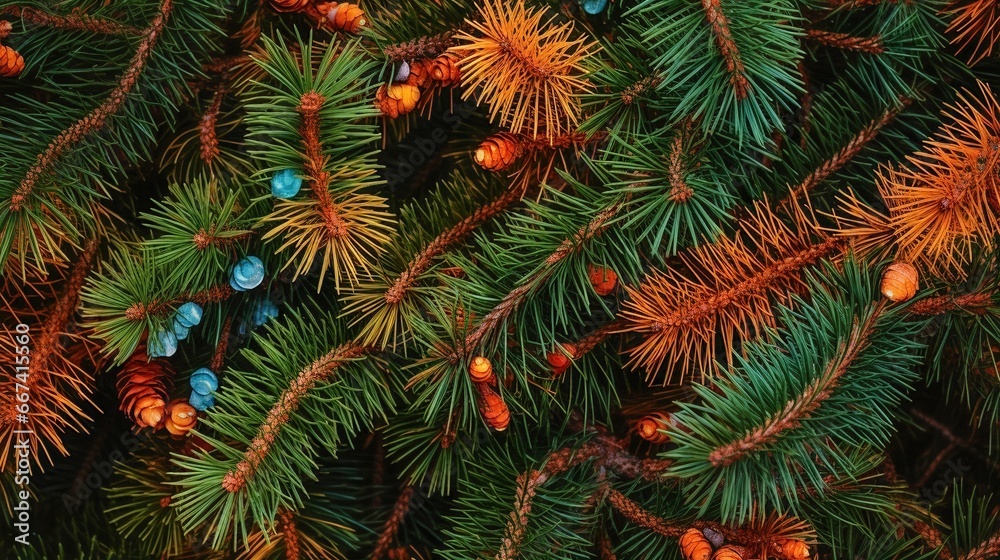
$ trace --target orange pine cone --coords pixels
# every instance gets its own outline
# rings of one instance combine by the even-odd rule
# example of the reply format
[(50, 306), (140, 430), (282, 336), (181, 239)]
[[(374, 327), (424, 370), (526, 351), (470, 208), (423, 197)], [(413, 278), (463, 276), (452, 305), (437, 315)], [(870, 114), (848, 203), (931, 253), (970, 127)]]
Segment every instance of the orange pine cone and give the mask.
[(487, 425), (497, 431), (503, 431), (508, 427), (510, 418), (510, 411), (500, 395), (489, 389), (481, 390), (479, 406), (480, 412)]
[(685, 560), (710, 560), (712, 553), (712, 548), (711, 544), (701, 531), (695, 528), (690, 528), (680, 537), (679, 542), (682, 555)]
[(433, 61), (426, 59), (419, 59), (409, 63), (409, 75), (405, 83), (422, 88), (430, 85), (433, 80), (431, 72)]
[(745, 558), (744, 552), (742, 548), (732, 545), (724, 545), (714, 552), (711, 557), (712, 560), (744, 560)]
[(564, 343), (561, 349), (557, 347), (548, 353), (546, 357), (547, 361), (552, 367), (552, 371), (554, 376), (562, 375), (571, 365), (577, 351), (576, 345), (569, 343)]
[(474, 383), (496, 383), (496, 378), (493, 372), (492, 364), (487, 358), (479, 356), (474, 358), (470, 364), (468, 369), (470, 377)]
[(278, 12), (303, 12), (310, 3), (310, 0), (269, 0), (271, 7)]
[(442, 54), (430, 62), (430, 73), (432, 78), (444, 87), (449, 87), (458, 84), (461, 78), (461, 73), (459, 68), (455, 61), (454, 55), (446, 54)]
[(774, 542), (774, 548), (778, 556), (785, 560), (807, 560), (811, 557), (808, 545), (803, 541), (795, 539), (780, 539)]
[(8, 46), (0, 45), (0, 77), (5, 77), (12, 78), (18, 76), (23, 70), (25, 66), (24, 58), (16, 51), (12, 48)]
[(174, 375), (174, 371), (167, 360), (160, 359), (148, 360), (145, 345), (140, 345), (133, 354), (123, 365), (118, 375), (117, 387), (120, 401), (120, 409), (134, 421), (140, 428), (149, 427), (155, 430), (162, 428), (166, 417), (165, 405), (167, 396), (167, 383)]
[(899, 262), (889, 265), (883, 275), (881, 286), (881, 291), (884, 296), (891, 301), (896, 302), (906, 301), (914, 296), (918, 288), (918, 274), (917, 270), (913, 265), (903, 262)]
[(318, 5), (317, 7), (321, 13), (325, 13), (330, 25), (333, 30), (351, 33), (357, 33), (368, 23), (363, 10), (357, 4), (329, 2)]
[(596, 267), (592, 265), (588, 267), (588, 276), (590, 281), (596, 292), (599, 296), (606, 296), (613, 292), (617, 286), (618, 278), (617, 274), (613, 270), (602, 267)]
[(188, 403), (186, 399), (175, 399), (168, 404), (166, 408), (166, 417), (164, 424), (167, 430), (174, 436), (184, 436), (196, 425), (197, 419), (197, 412), (195, 408)]
[(501, 132), (491, 136), (481, 143), (474, 154), (474, 161), (489, 171), (502, 171), (508, 167), (523, 154), (523, 147), (515, 135), (509, 133)]
[(415, 86), (410, 85), (406, 83), (394, 83), (387, 85), (383, 84), (376, 93), (376, 98), (375, 105), (383, 114), (392, 118), (396, 118), (411, 111), (415, 108), (420, 95), (420, 90)]
[(661, 444), (670, 441), (670, 437), (665, 431), (670, 425), (670, 416), (662, 412), (656, 412), (639, 420), (636, 425), (636, 430), (640, 437), (655, 444)]

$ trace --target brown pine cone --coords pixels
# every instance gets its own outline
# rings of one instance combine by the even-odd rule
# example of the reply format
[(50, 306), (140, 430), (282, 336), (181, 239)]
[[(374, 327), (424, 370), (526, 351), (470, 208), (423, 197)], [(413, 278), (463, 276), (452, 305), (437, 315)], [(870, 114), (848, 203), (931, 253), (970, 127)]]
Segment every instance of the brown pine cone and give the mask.
[(515, 135), (504, 132), (500, 132), (489, 137), (483, 141), (474, 153), (474, 158), (477, 163), (486, 169), (492, 171), (502, 171), (508, 167), (524, 153), (522, 144)]
[(430, 65), (431, 77), (443, 87), (449, 87), (458, 84), (461, 78), (461, 73), (454, 56), (446, 53), (439, 56), (432, 60)]
[(168, 395), (167, 384), (173, 377), (175, 373), (169, 361), (160, 358), (149, 361), (145, 344), (141, 344), (123, 365), (118, 375), (117, 386), (121, 410), (133, 420), (139, 428), (148, 427), (157, 430), (163, 427), (166, 417), (165, 403)]

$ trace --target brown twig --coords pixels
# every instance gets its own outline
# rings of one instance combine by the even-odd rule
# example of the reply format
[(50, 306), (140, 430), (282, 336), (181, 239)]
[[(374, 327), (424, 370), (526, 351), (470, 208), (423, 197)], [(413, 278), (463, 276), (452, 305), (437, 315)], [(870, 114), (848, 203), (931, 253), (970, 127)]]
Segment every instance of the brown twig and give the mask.
[(989, 308), (994, 307), (994, 292), (975, 292), (956, 295), (950, 294), (925, 298), (910, 305), (907, 310), (912, 314), (929, 316), (938, 315), (958, 310), (974, 314), (984, 314)]
[(222, 371), (228, 346), (230, 331), (231, 331), (232, 317), (227, 317), (220, 332), (219, 339), (209, 365), (209, 369), (218, 375)]
[(184, 293), (169, 300), (158, 301), (154, 300), (148, 303), (134, 303), (123, 313), (128, 320), (141, 320), (151, 316), (164, 316), (175, 306), (188, 301), (192, 301), (201, 305), (223, 301), (227, 299), (236, 293), (228, 282), (194, 293)]
[(219, 145), (216, 126), (223, 99), (227, 92), (228, 88), (227, 79), (228, 75), (228, 71), (224, 71), (221, 78), (221, 82), (215, 92), (212, 103), (201, 118), (200, 125), (200, 133), (199, 137), (201, 146), (200, 157), (206, 164), (211, 165), (220, 152), (217, 145)]
[(280, 508), (277, 515), (278, 523), (284, 540), (286, 560), (299, 560), (301, 556), (301, 550), (299, 544), (299, 537), (293, 512), (285, 508)]

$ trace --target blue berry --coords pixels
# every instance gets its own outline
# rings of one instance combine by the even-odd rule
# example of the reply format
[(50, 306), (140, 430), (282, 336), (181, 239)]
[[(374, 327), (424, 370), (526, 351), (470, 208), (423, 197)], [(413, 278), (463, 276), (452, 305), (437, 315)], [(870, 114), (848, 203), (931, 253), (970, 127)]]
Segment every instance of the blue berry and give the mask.
[(244, 291), (252, 289), (260, 285), (263, 280), (265, 272), (263, 262), (257, 256), (247, 256), (237, 263), (233, 269), (230, 278), (230, 284), (235, 291)]
[(285, 169), (275, 173), (271, 181), (271, 191), (273, 196), (282, 199), (288, 199), (294, 197), (300, 190), (303, 182), (302, 178), (298, 177), (294, 169)]

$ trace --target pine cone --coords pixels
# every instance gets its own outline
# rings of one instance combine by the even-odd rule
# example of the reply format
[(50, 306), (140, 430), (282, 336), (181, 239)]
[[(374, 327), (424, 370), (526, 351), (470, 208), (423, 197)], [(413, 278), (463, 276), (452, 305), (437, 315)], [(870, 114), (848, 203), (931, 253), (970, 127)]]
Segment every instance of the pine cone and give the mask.
[(421, 88), (429, 85), (433, 80), (432, 72), (433, 61), (426, 59), (419, 59), (409, 63), (409, 74), (406, 80), (407, 84)]
[(23, 70), (25, 66), (24, 58), (16, 51), (12, 48), (8, 46), (0, 45), (0, 77), (7, 77), (12, 78), (18, 76)]
[(392, 118), (396, 118), (411, 111), (415, 108), (420, 95), (420, 91), (418, 87), (403, 83), (395, 83), (388, 85), (383, 84), (376, 93), (376, 106), (383, 114)]
[(310, 0), (270, 0), (270, 4), (273, 9), (279, 12), (303, 12), (310, 3)]
[(337, 31), (342, 31), (350, 33), (358, 33), (362, 27), (366, 26), (367, 22), (364, 12), (357, 4), (331, 2), (318, 4), (317, 8), (320, 12), (325, 14), (329, 22), (329, 27)]
[(486, 424), (497, 431), (503, 431), (508, 427), (510, 418), (510, 412), (508, 407), (500, 395), (485, 386), (480, 390), (479, 410)]
[(454, 55), (446, 54), (442, 54), (433, 60), (430, 65), (431, 77), (443, 87), (449, 87), (459, 83), (461, 76), (460, 70), (455, 61)]
[(474, 154), (474, 161), (489, 171), (502, 171), (508, 167), (523, 154), (523, 146), (513, 134), (503, 132), (492, 135), (482, 142)]
[(141, 344), (124, 364), (118, 375), (117, 385), (120, 403), (120, 409), (134, 421), (139, 428), (149, 427), (155, 430), (162, 428), (166, 417), (165, 403), (168, 394), (166, 385), (175, 373), (169, 362), (163, 359), (154, 359), (150, 362), (146, 350), (145, 344)]
[(174, 436), (184, 436), (189, 431), (195, 427), (197, 420), (197, 410), (184, 399), (175, 399), (168, 404), (165, 411), (166, 415), (164, 423), (167, 430)]

